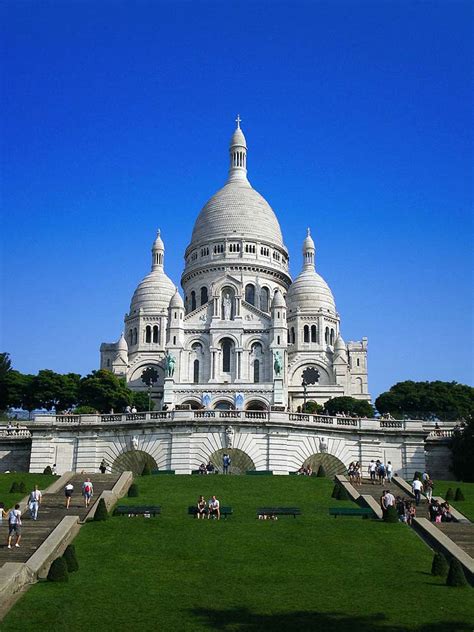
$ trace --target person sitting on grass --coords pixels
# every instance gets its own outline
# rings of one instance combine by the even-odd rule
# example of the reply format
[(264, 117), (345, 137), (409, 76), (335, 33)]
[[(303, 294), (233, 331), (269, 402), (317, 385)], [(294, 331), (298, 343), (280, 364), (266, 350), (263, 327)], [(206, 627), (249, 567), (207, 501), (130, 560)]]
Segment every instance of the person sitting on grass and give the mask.
[(215, 472), (215, 467), (211, 461), (208, 461), (207, 465), (206, 466), (206, 470), (208, 474), (214, 474)]
[(200, 467), (199, 465), (199, 470), (198, 470), (200, 475), (206, 475), (207, 473), (207, 471), (205, 463), (201, 463)]
[(217, 520), (220, 520), (220, 504), (219, 499), (218, 501), (216, 497), (215, 494), (209, 502), (209, 506), (208, 519), (212, 516), (214, 518), (218, 517), (217, 518)]
[(198, 519), (202, 518), (204, 519), (208, 512), (207, 504), (203, 496), (201, 495), (198, 500), (197, 505), (197, 512), (196, 514)]

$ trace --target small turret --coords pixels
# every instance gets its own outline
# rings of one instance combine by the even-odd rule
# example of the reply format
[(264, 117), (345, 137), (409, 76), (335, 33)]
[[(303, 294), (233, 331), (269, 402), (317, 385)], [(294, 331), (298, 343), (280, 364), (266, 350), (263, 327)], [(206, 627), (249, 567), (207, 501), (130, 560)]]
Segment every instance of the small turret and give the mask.
[(179, 292), (177, 286), (175, 293), (171, 299), (169, 304), (168, 327), (168, 338), (167, 347), (183, 347), (184, 341), (184, 318), (185, 308), (183, 300)]
[(153, 244), (152, 249), (152, 271), (159, 269), (163, 269), (164, 265), (164, 252), (165, 250), (164, 243), (161, 237), (160, 229), (158, 229), (156, 238)]
[(237, 127), (231, 138), (229, 150), (230, 156), (230, 164), (228, 181), (247, 180), (247, 170), (246, 166), (247, 150), (246, 139), (240, 127), (241, 120), (239, 114), (236, 119)]
[(310, 229), (308, 226), (307, 231), (307, 235), (303, 243), (303, 248), (302, 246), (303, 254), (303, 269), (307, 269), (309, 268), (314, 270), (315, 266), (315, 245), (310, 233)]

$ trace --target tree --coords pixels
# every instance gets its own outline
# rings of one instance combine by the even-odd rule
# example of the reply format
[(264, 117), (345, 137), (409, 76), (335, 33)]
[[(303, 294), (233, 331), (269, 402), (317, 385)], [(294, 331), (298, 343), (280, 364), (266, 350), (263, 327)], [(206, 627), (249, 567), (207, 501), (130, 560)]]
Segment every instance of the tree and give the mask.
[(132, 403), (137, 409), (137, 411), (148, 411), (150, 406), (150, 410), (153, 410), (155, 405), (154, 401), (150, 399), (148, 393), (144, 391), (134, 391), (132, 395)]
[(108, 413), (111, 409), (118, 410), (123, 410), (126, 406), (131, 404), (132, 398), (132, 391), (127, 387), (124, 379), (118, 377), (108, 370), (98, 370), (81, 379), (79, 386), (78, 398), (79, 404), (93, 407), (102, 413)]
[(399, 418), (406, 416), (417, 419), (428, 420), (438, 419), (443, 420), (452, 420), (471, 419), (474, 413), (474, 388), (469, 386), (452, 382), (435, 381), (431, 382), (423, 382), (405, 381), (398, 383), (391, 387), (389, 391), (382, 393), (375, 401), (376, 408), (381, 414), (388, 413)]
[(313, 401), (308, 401), (305, 407), (303, 412), (311, 414), (318, 414), (322, 413), (323, 410), (323, 406)]
[(33, 377), (32, 387), (33, 393), (39, 407), (51, 410), (53, 407), (57, 409), (57, 405), (60, 398), (60, 394), (63, 384), (63, 380), (61, 375), (49, 369), (40, 370), (37, 375)]
[(344, 396), (342, 397), (338, 397), (328, 400), (325, 404), (325, 408), (329, 415), (335, 415), (339, 413), (344, 413), (354, 415), (361, 417), (373, 417), (374, 413), (374, 410), (371, 404), (365, 400), (358, 400), (351, 397)]
[(0, 411), (5, 410), (8, 406), (7, 384), (6, 382), (8, 373), (12, 370), (12, 366), (10, 358), (9, 353), (3, 352), (0, 355)]
[(16, 370), (12, 370), (7, 373), (4, 382), (6, 407), (14, 407), (21, 408), (30, 412), (39, 406), (33, 388), (34, 375), (23, 374)]

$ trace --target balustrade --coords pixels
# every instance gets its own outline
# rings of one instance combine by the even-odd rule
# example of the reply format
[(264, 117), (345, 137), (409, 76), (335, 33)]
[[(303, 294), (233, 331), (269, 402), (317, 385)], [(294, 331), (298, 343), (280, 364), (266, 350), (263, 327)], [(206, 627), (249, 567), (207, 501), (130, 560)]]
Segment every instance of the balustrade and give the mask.
[(79, 415), (65, 415), (61, 416), (56, 416), (56, 423), (60, 423), (77, 424), (81, 422), (81, 416)]

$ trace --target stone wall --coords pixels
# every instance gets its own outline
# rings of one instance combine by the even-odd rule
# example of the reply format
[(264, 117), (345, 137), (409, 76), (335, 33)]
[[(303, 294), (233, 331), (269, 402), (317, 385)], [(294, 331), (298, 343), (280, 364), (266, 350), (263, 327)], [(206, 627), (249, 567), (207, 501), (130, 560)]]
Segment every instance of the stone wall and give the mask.
[(2, 439), (0, 442), (0, 472), (13, 471), (29, 471), (30, 464), (31, 444), (31, 439)]

